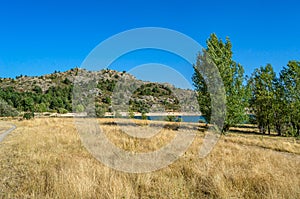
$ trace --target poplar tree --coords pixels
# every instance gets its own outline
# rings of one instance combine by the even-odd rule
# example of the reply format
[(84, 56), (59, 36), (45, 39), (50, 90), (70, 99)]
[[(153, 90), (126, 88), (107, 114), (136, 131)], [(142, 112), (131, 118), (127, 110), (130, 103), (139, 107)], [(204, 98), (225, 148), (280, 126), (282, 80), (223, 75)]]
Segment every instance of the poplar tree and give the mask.
[(194, 67), (194, 72), (193, 79), (194, 85), (198, 94), (198, 100), (201, 112), (205, 118), (208, 123), (210, 123), (211, 111), (211, 97), (208, 91), (207, 86), (204, 80), (203, 74), (197, 68), (203, 68), (208, 59), (212, 61), (218, 69), (223, 82), (225, 88), (226, 102), (226, 116), (224, 126), (222, 131), (224, 132), (228, 131), (230, 127), (245, 121), (247, 117), (246, 111), (247, 103), (248, 103), (247, 96), (247, 88), (243, 85), (244, 77), (244, 70), (242, 66), (234, 61), (232, 57), (233, 55), (232, 49), (232, 45), (228, 36), (225, 43), (214, 34), (211, 34), (209, 39), (207, 41), (207, 46), (206, 50), (198, 55), (196, 64)]
[(250, 100), (250, 106), (254, 113), (256, 117), (256, 119), (260, 132), (264, 134), (267, 132), (270, 134), (272, 125), (274, 122), (274, 112), (276, 108), (275, 98), (276, 92), (276, 75), (271, 65), (267, 64), (265, 67), (261, 67), (255, 70), (250, 79), (249, 84), (252, 92), (252, 96)]
[(300, 62), (298, 61), (290, 61), (287, 66), (288, 67), (284, 67), (280, 74), (280, 78), (282, 82), (284, 90), (286, 105), (285, 107), (287, 111), (286, 112), (287, 121), (290, 125), (292, 127), (288, 129), (289, 133), (290, 134), (296, 136), (300, 136), (300, 82)]

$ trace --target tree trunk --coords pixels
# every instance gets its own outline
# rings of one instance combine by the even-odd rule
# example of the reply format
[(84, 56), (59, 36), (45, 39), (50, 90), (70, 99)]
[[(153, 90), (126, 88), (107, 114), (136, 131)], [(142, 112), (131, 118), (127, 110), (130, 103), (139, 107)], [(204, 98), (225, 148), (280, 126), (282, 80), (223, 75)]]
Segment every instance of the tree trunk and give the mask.
[(281, 137), (281, 125), (280, 124), (276, 124), (276, 131), (279, 137), (280, 135)]
[(226, 133), (229, 129), (229, 125), (227, 124), (225, 124), (222, 130), (222, 133)]
[(259, 129), (260, 133), (265, 134), (265, 129), (263, 125), (259, 125)]

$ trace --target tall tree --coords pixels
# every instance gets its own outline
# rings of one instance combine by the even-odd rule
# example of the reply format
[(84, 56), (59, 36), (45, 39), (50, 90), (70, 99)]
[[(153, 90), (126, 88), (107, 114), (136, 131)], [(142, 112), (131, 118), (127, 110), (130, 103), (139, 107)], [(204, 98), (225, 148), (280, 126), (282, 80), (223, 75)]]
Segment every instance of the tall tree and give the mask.
[(283, 85), (285, 93), (286, 106), (289, 111), (287, 112), (289, 119), (288, 121), (291, 125), (290, 134), (292, 134), (296, 136), (300, 136), (300, 82), (300, 62), (298, 61), (290, 61), (287, 66), (282, 70), (280, 74), (280, 78), (283, 83)]
[(231, 126), (245, 121), (247, 117), (246, 114), (245, 109), (247, 106), (248, 101), (246, 96), (246, 89), (243, 84), (244, 78), (244, 70), (242, 66), (234, 61), (232, 57), (233, 55), (232, 48), (232, 44), (227, 36), (225, 43), (214, 34), (211, 34), (210, 38), (207, 41), (207, 49), (202, 53), (198, 55), (196, 64), (194, 67), (194, 72), (193, 79), (194, 85), (198, 93), (198, 99), (200, 110), (204, 116), (207, 122), (210, 123), (212, 107), (211, 106), (211, 95), (208, 91), (208, 88), (205, 82), (205, 78), (197, 68), (203, 68), (203, 64), (206, 64), (207, 59), (211, 60), (216, 66), (218, 69), (223, 82), (225, 88), (226, 102), (226, 116), (224, 126), (222, 131), (224, 132), (228, 130)]
[(256, 116), (257, 121), (260, 132), (265, 134), (267, 130), (270, 135), (271, 128), (274, 121), (275, 90), (276, 90), (275, 86), (276, 82), (276, 75), (271, 65), (269, 63), (268, 65), (255, 70), (251, 77), (249, 81), (252, 93), (252, 97), (250, 101), (250, 105)]
[(285, 125), (288, 120), (287, 115), (288, 117), (289, 112), (288, 107), (287, 109), (288, 104), (285, 98), (285, 91), (283, 83), (284, 82), (280, 79), (282, 78), (276, 78), (274, 86), (274, 98), (272, 110), (273, 110), (273, 115), (274, 119), (273, 124), (275, 131), (279, 134), (277, 135), (282, 135)]

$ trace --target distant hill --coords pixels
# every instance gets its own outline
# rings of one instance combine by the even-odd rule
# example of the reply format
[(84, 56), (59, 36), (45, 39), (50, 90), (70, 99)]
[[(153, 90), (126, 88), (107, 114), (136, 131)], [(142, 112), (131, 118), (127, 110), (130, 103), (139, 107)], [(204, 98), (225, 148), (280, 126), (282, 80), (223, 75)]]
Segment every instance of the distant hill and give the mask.
[[(74, 82), (78, 82), (78, 77), (84, 77), (79, 84), (75, 84), (77, 86), (83, 83), (85, 91), (80, 94), (87, 95), (92, 92), (91, 98), (95, 99), (96, 115), (100, 117), (104, 115), (104, 113), (118, 110), (144, 113), (155, 111), (163, 110), (172, 112), (179, 111), (191, 112), (197, 110), (197, 106), (195, 94), (192, 90), (179, 89), (167, 83), (163, 84), (150, 82), (144, 82), (125, 72), (120, 72), (107, 69), (95, 72), (77, 68), (64, 72), (55, 72), (44, 76), (32, 77), (20, 75), (15, 78), (0, 78), (0, 99), (12, 107), (21, 112), (53, 112), (64, 113), (77, 111), (78, 112), (88, 112), (87, 101), (83, 97), (81, 102), (74, 105), (72, 102), (74, 87)], [(86, 85), (88, 81), (92, 82), (94, 87), (90, 88)], [(131, 94), (128, 90), (132, 90)]]

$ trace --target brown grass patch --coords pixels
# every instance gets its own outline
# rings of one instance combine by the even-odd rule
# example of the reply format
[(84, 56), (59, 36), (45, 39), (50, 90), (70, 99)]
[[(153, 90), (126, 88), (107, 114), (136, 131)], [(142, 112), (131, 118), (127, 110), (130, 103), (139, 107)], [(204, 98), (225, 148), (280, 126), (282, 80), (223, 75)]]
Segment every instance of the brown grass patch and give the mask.
[[(243, 135), (231, 135), (222, 137), (212, 152), (204, 159), (197, 158), (198, 151), (203, 139), (203, 134), (199, 133), (188, 151), (178, 160), (174, 164), (155, 172), (144, 174), (130, 174), (116, 171), (106, 167), (91, 156), (82, 145), (72, 119), (55, 119), (37, 119), (30, 121), (15, 122), (18, 128), (7, 137), (0, 145), (0, 198), (7, 198), (250, 198), (300, 198), (300, 183), (299, 156), (295, 155), (287, 156), (279, 152), (258, 147), (248, 147), (244, 144), (256, 146), (266, 146), (271, 149), (279, 148), (285, 152), (299, 153), (299, 142), (287, 139), (285, 140), (275, 137), (262, 142), (259, 137)], [(148, 140), (140, 140), (124, 135), (120, 129), (112, 124), (103, 126), (108, 137), (118, 146), (127, 150), (146, 151), (152, 151), (168, 143), (172, 138), (175, 132), (164, 128), (161, 133)]]

